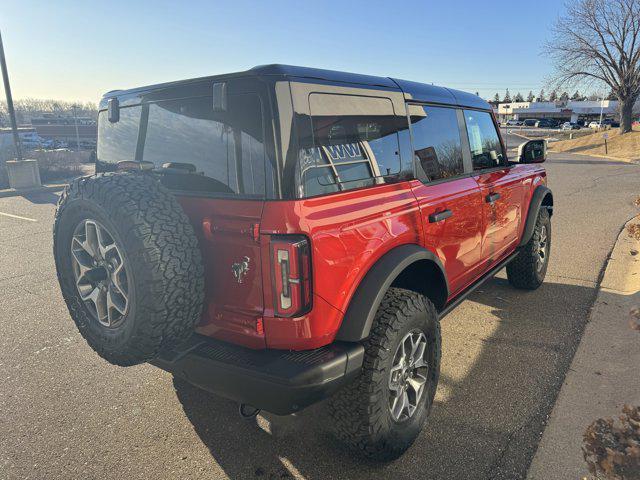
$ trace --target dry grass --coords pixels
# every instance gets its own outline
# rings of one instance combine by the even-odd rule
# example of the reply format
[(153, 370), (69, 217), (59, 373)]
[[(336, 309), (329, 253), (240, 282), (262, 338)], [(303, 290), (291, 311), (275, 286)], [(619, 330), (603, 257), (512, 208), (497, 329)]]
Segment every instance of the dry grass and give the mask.
[(46, 183), (53, 180), (62, 179), (78, 176), (82, 174), (82, 163), (88, 160), (88, 152), (77, 152), (62, 150), (54, 151), (40, 150), (33, 150), (28, 153), (28, 156), (37, 160), (39, 165), (41, 180)]
[[(640, 131), (637, 127), (634, 131), (621, 136), (617, 128), (595, 133), (570, 140), (566, 140), (549, 143), (549, 150), (553, 152), (566, 152), (586, 154), (604, 155), (608, 155), (612, 157), (630, 160), (640, 160)], [(605, 153), (603, 133), (607, 133), (608, 153)]]
[(613, 419), (598, 419), (589, 426), (584, 434), (583, 455), (591, 474), (598, 478), (614, 480), (640, 480), (640, 407), (625, 405), (622, 413), (619, 417), (619, 423), (615, 423)]

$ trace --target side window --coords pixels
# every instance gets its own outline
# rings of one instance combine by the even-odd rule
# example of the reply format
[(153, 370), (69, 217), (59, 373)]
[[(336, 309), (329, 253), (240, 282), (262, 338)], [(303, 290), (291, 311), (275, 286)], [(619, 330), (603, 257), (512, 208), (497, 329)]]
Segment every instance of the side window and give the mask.
[(121, 108), (119, 121), (114, 123), (110, 122), (107, 117), (107, 111), (99, 112), (98, 126), (97, 161), (104, 166), (111, 165), (113, 168), (104, 168), (105, 170), (114, 169), (117, 162), (124, 161), (134, 161), (141, 113), (141, 106), (138, 106)]
[(298, 197), (306, 197), (384, 183), (399, 173), (401, 166), (399, 148), (398, 132), (407, 129), (406, 119), (395, 115), (391, 101), (386, 98), (313, 93), (309, 96), (312, 130), (311, 144), (301, 145), (297, 167), (298, 189)]
[(264, 146), (261, 104), (258, 95), (229, 95), (227, 112), (213, 112), (211, 97), (203, 97), (164, 101), (148, 105), (148, 119), (142, 159), (153, 163), (158, 167), (170, 162), (187, 163), (195, 173), (181, 178), (174, 176), (169, 186), (176, 189), (202, 191), (232, 195), (265, 196), (265, 150)]
[(506, 157), (503, 151), (497, 131), (491, 116), (488, 112), (465, 110), (464, 112), (472, 159), (473, 169), (478, 170), (500, 166), (506, 164)]
[(460, 132), (456, 110), (451, 108), (411, 105), (407, 105), (410, 117), (415, 159), (422, 169), (424, 173), (423, 177), (428, 181), (432, 181), (456, 176), (464, 173), (463, 159)]

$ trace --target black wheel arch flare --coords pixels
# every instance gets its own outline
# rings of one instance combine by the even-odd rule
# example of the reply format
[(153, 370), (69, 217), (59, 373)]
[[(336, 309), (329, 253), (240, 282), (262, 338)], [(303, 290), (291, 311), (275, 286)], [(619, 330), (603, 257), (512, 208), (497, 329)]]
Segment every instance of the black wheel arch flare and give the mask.
[(414, 244), (397, 246), (385, 254), (372, 266), (358, 286), (350, 302), (345, 314), (340, 328), (336, 336), (336, 340), (354, 342), (361, 341), (368, 336), (376, 313), (386, 292), (407, 269), (420, 262), (428, 263), (434, 266), (434, 270), (439, 277), (439, 285), (433, 285), (434, 289), (440, 291), (434, 303), (438, 309), (444, 308), (449, 292), (449, 286), (443, 265), (439, 258), (432, 252)]
[(538, 185), (535, 189), (530, 202), (525, 225), (522, 237), (518, 245), (520, 247), (526, 245), (531, 238), (534, 231), (536, 222), (540, 208), (546, 208), (549, 212), (550, 217), (553, 213), (553, 196), (551, 190), (544, 185)]

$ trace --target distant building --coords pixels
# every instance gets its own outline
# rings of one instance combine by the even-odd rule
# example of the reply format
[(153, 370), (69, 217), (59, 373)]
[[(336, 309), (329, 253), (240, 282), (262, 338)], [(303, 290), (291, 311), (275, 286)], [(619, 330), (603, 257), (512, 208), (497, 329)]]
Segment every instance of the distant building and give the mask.
[[(39, 137), (35, 129), (30, 127), (18, 127), (18, 134), (21, 144), (25, 148), (38, 148), (42, 146), (48, 146), (48, 142), (41, 137)], [(11, 128), (0, 128), (0, 151), (9, 148), (14, 149), (13, 140), (13, 133)]]
[(77, 117), (65, 115), (61, 115), (50, 113), (41, 113), (39, 117), (31, 117), (31, 125), (75, 125), (76, 121), (78, 125), (96, 125), (96, 120), (92, 117)]
[[(512, 119), (517, 120), (550, 118), (555, 120), (577, 122), (598, 120), (602, 112), (602, 118), (613, 118), (618, 119), (618, 101), (614, 100), (601, 100), (592, 101), (586, 100), (576, 101), (570, 100), (566, 102), (522, 102), (500, 103), (496, 111), (499, 122), (505, 122)], [(640, 112), (640, 100), (634, 109)]]
[[(40, 137), (58, 144), (63, 144), (75, 146), (79, 137), (80, 147), (87, 148), (95, 148), (97, 141), (97, 128), (95, 119), (91, 117), (77, 117), (48, 113), (44, 113), (37, 117), (31, 118), (31, 123)], [(76, 132), (76, 123), (77, 125), (77, 135)]]
[(86, 148), (95, 148), (97, 141), (97, 127), (95, 124), (91, 125), (84, 125), (78, 124), (76, 137), (76, 126), (72, 124), (71, 125), (63, 124), (34, 124), (33, 127), (39, 136), (45, 139), (53, 141), (57, 143), (65, 143), (74, 146), (77, 142), (77, 137), (79, 137), (81, 147)]

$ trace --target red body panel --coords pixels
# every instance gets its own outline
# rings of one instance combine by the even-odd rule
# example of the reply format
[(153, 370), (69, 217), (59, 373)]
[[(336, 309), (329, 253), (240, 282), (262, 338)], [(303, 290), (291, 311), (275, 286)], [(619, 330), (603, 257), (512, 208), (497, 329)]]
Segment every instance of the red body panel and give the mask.
[[(482, 256), (489, 264), (493, 264), (517, 243), (519, 229), (522, 217), (522, 178), (517, 168), (507, 168), (487, 173), (481, 174), (474, 177), (480, 188), (482, 199), (482, 210), (485, 223), (482, 245)], [(492, 194), (498, 194), (501, 196), (495, 201), (490, 203), (485, 199)]]
[(265, 332), (268, 347), (300, 349), (315, 348), (331, 342), (334, 338), (350, 299), (361, 280), (370, 268), (382, 255), (398, 245), (407, 244), (420, 244), (422, 235), (420, 212), (408, 182), (389, 184), (325, 196), (294, 201), (266, 202), (261, 225), (261, 234), (304, 233), (311, 241), (313, 304), (311, 312), (300, 319), (274, 318), (271, 295), (265, 278)]
[[(195, 230), (201, 247), (205, 271), (205, 307), (201, 321), (196, 330), (199, 333), (247, 346), (253, 348), (265, 348), (264, 336), (257, 324), (263, 313), (263, 295), (261, 251), (260, 242), (254, 238), (254, 226), (259, 224), (264, 203), (263, 201), (213, 199), (186, 197), (178, 197)], [(245, 257), (249, 258), (248, 269), (241, 283), (234, 277), (232, 265), (243, 261)]]
[[(196, 230), (203, 254), (206, 274), (206, 307), (197, 332), (253, 348), (271, 348), (300, 350), (318, 348), (333, 341), (352, 297), (363, 278), (376, 261), (393, 248), (405, 244), (418, 244), (436, 254), (443, 264), (450, 287), (449, 301), (515, 249), (522, 234), (530, 200), (535, 186), (546, 181), (544, 170), (538, 165), (517, 165), (507, 169), (427, 185), (415, 180), (366, 188), (312, 198), (287, 201), (267, 201), (229, 200), (180, 197), (180, 202)], [(274, 315), (270, 236), (283, 234), (303, 234), (309, 239), (311, 248), (313, 304), (308, 314), (292, 318), (280, 318)], [(234, 276), (232, 265), (241, 261), (248, 257), (249, 269), (240, 284)], [(452, 210), (452, 216), (438, 223), (429, 223), (429, 214)], [(500, 193), (500, 199), (490, 205), (485, 198), (488, 193)]]
[[(419, 181), (413, 181), (413, 190), (420, 205), (424, 227), (424, 246), (437, 254), (441, 260), (447, 274), (451, 294), (458, 292), (477, 276), (482, 266), (481, 244), (484, 219), (478, 213), (482, 211), (482, 201), (478, 184), (473, 178), (468, 177), (432, 185), (426, 185)], [(450, 210), (453, 214), (443, 222), (429, 223), (429, 214)]]

